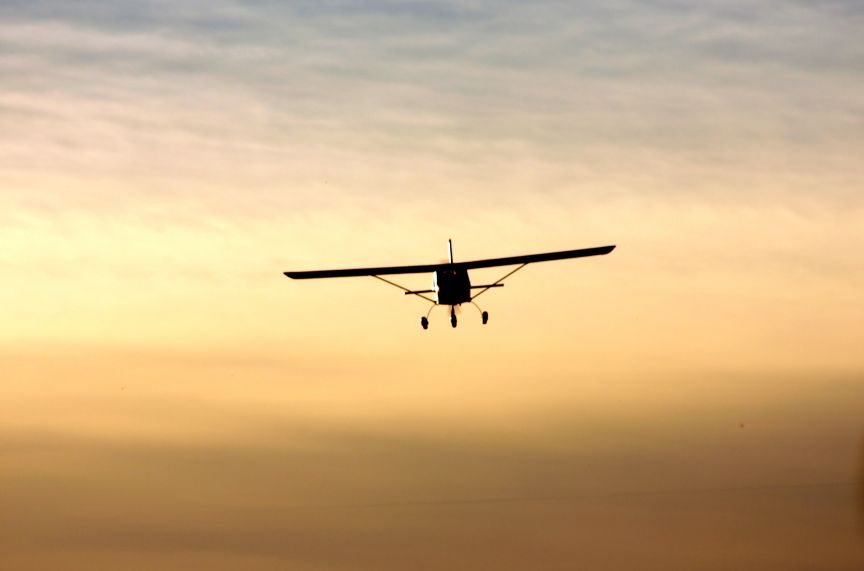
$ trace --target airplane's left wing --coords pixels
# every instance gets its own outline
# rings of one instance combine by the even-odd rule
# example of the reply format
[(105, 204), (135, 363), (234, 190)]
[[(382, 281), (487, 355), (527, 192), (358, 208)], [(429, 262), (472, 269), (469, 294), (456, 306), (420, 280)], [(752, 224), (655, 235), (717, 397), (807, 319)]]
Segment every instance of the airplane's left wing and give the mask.
[(453, 265), (468, 269), (473, 269), (533, 263), (539, 262), (602, 255), (608, 254), (615, 249), (614, 245), (599, 247), (526, 255), (462, 262), (458, 262)]
[(305, 271), (289, 271), (283, 272), (285, 276), (294, 279), (305, 279), (328, 278), (347, 277), (370, 276), (391, 275), (434, 272), (442, 266), (447, 264), (425, 264), (427, 265), (373, 267), (363, 268)]

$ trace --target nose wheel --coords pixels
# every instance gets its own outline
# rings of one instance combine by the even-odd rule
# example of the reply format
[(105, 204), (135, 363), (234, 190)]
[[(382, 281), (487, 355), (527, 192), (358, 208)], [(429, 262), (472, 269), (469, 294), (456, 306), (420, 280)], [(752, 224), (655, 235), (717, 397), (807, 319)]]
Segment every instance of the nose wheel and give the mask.
[(457, 318), (455, 313), (455, 309), (451, 307), (450, 321), (453, 328), (457, 327)]

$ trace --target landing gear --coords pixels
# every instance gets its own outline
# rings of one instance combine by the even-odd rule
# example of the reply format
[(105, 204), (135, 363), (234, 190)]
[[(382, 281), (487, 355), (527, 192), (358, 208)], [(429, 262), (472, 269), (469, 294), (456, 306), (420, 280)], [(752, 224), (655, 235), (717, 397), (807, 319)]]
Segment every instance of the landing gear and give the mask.
[[(430, 308), (426, 316), (421, 317), (420, 323), (423, 329), (427, 330), (429, 326), (429, 316), (434, 308), (438, 306), (433, 304)], [(458, 324), (457, 316), (455, 310), (456, 306), (450, 306), (450, 323), (452, 328), (456, 328)], [(484, 325), (488, 323), (489, 313), (481, 310), (481, 314), (482, 322)], [(472, 304), (476, 306), (472, 301)], [(477, 309), (480, 310), (479, 306)]]
[(421, 325), (424, 330), (427, 330), (429, 325), (429, 317), (436, 306), (437, 305), (433, 303), (430, 307), (429, 310), (425, 316), (421, 317), (420, 321)]
[(472, 305), (481, 313), (482, 324), (485, 325), (488, 321), (489, 315), (487, 311), (483, 311), (475, 302), (471, 301)]

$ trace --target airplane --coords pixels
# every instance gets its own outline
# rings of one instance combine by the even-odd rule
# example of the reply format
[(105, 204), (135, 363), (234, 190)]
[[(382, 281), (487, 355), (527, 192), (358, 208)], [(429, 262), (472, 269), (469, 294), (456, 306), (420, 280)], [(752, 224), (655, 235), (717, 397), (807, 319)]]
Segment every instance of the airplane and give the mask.
[[(538, 262), (603, 255), (607, 254), (615, 249), (616, 245), (507, 257), (461, 262), (454, 262), (452, 240), (448, 240), (448, 249), (449, 261), (434, 264), (309, 271), (287, 271), (283, 274), (292, 279), (310, 279), (367, 276), (375, 278), (403, 290), (404, 295), (413, 295), (429, 301), (432, 305), (426, 315), (421, 318), (421, 326), (425, 331), (429, 327), (429, 315), (436, 306), (450, 306), (450, 322), (453, 329), (458, 325), (455, 309), (465, 303), (472, 303), (481, 313), (482, 324), (487, 324), (489, 315), (486, 311), (481, 310), (474, 300), (490, 289), (504, 286), (503, 281), (529, 264)], [(380, 276), (421, 273), (433, 273), (432, 280), (432, 288), (424, 290), (411, 290)], [(518, 266), (491, 284), (472, 285), (467, 270), (513, 265)], [(476, 294), (471, 291), (479, 290)]]

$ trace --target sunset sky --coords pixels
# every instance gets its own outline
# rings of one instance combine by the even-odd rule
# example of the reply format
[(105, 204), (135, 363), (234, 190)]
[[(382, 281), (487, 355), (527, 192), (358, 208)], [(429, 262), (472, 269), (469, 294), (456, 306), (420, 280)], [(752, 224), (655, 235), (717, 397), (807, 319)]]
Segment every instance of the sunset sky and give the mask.
[[(864, 159), (864, 7), (855, 1), (428, 2), (411, 0), (111, 2), (3, 1), (0, 12), (0, 569), (22, 569), (815, 569), (858, 570), (864, 566)], [(458, 260), (617, 244), (609, 256), (529, 266), (477, 301), (492, 316), (485, 327), (474, 307), (464, 307), (455, 331), (438, 308), (427, 332), (418, 325), (429, 305), (369, 278), (292, 282), (281, 271), (441, 262), (450, 237)], [(499, 278), (507, 268), (472, 273), (475, 282)], [(427, 288), (432, 276), (405, 276), (405, 285)]]

